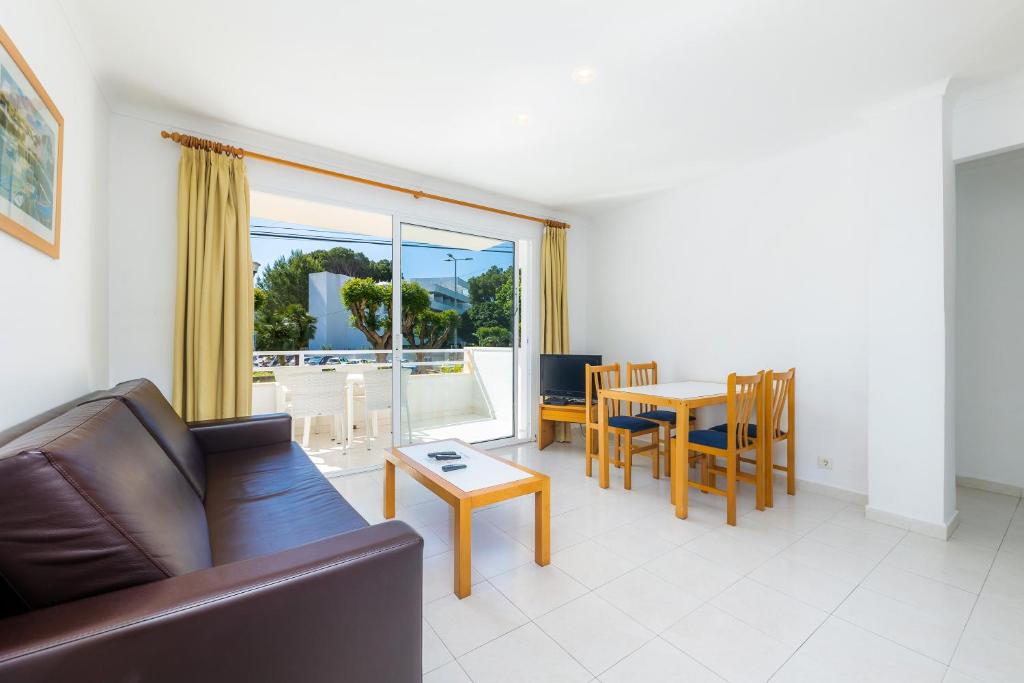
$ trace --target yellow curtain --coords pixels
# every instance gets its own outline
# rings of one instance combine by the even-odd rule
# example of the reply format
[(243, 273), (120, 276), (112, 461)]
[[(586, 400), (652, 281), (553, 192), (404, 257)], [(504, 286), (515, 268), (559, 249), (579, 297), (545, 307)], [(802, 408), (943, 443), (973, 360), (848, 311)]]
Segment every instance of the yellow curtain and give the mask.
[(251, 413), (253, 308), (252, 263), (249, 232), (249, 190), (244, 161), (240, 158), (210, 150), (183, 148), (179, 167), (178, 210), (177, 296), (175, 308), (173, 406), (186, 421), (243, 416)]
[[(566, 232), (568, 225), (552, 222), (545, 223), (541, 254), (541, 301), (542, 353), (569, 353)], [(559, 441), (569, 441), (569, 433), (567, 425), (560, 423), (556, 425), (555, 438)]]

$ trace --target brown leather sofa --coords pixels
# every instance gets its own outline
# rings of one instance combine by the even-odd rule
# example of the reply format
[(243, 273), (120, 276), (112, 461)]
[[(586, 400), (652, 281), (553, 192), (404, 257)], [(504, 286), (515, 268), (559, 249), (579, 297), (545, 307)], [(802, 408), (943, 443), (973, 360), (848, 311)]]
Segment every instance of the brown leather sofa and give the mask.
[(185, 424), (149, 380), (134, 380), (65, 405), (0, 434), (0, 681), (152, 682), (413, 682), (421, 678), (422, 539), (403, 522), (390, 522), (369, 526), (291, 440), (291, 418), (280, 414)]

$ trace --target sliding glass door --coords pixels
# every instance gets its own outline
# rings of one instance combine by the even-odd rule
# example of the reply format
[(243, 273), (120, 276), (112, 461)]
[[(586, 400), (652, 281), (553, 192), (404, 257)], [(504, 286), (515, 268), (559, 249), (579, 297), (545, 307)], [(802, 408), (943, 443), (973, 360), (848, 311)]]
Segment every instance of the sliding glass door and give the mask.
[(288, 412), (293, 416), (294, 437), (323, 472), (332, 476), (382, 466), (384, 452), (395, 444), (450, 438), (482, 443), (516, 436), (517, 353), (519, 332), (519, 274), (515, 242), (401, 222), (388, 215), (257, 191), (252, 193), (251, 241), (254, 261), (255, 310), (253, 376), (253, 413)]
[(395, 438), (405, 444), (455, 437), (474, 444), (516, 436), (516, 349), (519, 317), (517, 270), (515, 242), (407, 223), (401, 224), (401, 318), (401, 374), (396, 419), (402, 428)]

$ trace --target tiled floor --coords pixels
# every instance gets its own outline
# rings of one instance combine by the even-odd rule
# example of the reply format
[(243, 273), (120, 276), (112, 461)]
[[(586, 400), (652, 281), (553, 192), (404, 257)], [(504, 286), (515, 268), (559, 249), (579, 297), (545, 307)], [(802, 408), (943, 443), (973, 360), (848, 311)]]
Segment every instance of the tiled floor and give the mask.
[[(722, 499), (693, 492), (689, 520), (676, 520), (667, 501), (667, 481), (654, 482), (646, 469), (633, 475), (634, 491), (623, 491), (620, 472), (613, 472), (612, 488), (604, 491), (584, 475), (581, 448), (557, 444), (540, 453), (533, 444), (499, 451), (552, 477), (552, 563), (545, 568), (534, 565), (532, 550), (533, 501), (513, 501), (479, 511), (474, 517), (473, 596), (461, 601), (453, 597), (449, 509), (416, 483), (401, 476), (398, 491), (399, 516), (424, 535), (424, 681), (531, 681), (788, 681), (1024, 681), (1024, 509), (1017, 498), (960, 488), (958, 504), (963, 522), (953, 539), (946, 543), (864, 519), (863, 507), (805, 491), (792, 498), (778, 491), (775, 509), (757, 513), (748, 487), (744, 486), (738, 527), (725, 527)], [(332, 480), (370, 522), (381, 521), (382, 474), (373, 472)]]

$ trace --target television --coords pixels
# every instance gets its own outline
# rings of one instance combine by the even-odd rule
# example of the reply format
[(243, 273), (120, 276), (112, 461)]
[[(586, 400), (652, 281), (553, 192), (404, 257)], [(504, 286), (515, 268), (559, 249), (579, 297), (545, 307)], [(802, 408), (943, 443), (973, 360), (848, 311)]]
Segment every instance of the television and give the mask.
[(586, 364), (599, 365), (603, 362), (601, 355), (540, 354), (540, 396), (583, 401), (585, 398), (585, 368)]

